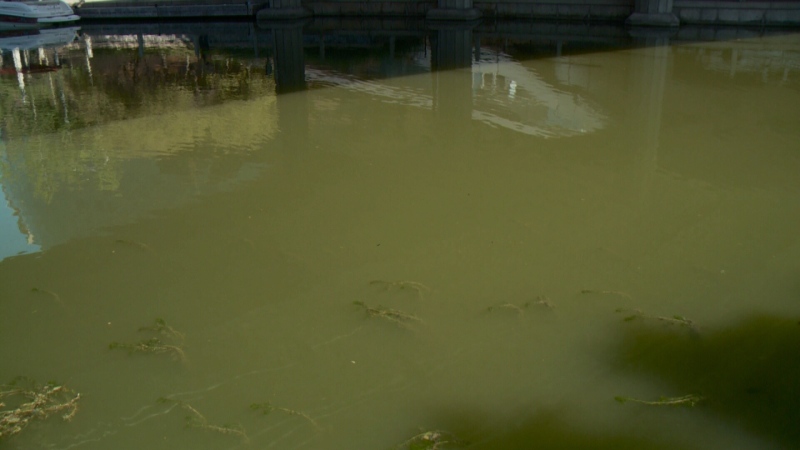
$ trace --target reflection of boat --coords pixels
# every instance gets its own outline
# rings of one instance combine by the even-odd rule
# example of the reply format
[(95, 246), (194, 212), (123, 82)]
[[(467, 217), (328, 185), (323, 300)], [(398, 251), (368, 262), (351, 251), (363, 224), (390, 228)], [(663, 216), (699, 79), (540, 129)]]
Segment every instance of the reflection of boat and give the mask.
[(0, 29), (15, 29), (34, 28), (45, 26), (78, 21), (79, 17), (68, 4), (60, 0), (0, 0)]
[[(26, 97), (25, 86), (25, 75), (42, 72), (50, 72), (58, 70), (61, 66), (58, 55), (58, 49), (70, 44), (75, 40), (79, 26), (71, 27), (51, 27), (39, 29), (4, 31), (0, 31), (0, 75), (16, 75), (24, 102)], [(9, 60), (13, 65), (4, 64), (6, 52), (12, 56)], [(37, 50), (37, 58), (30, 58), (29, 50)], [(52, 62), (47, 55), (46, 49), (52, 49)]]
[[(9, 31), (9, 30), (0, 31), (0, 50), (9, 50), (13, 49), (26, 50), (65, 46), (73, 42), (80, 27), (74, 26), (69, 27), (63, 27), (36, 29), (20, 30)], [(1, 4), (6, 2), (0, 1)]]

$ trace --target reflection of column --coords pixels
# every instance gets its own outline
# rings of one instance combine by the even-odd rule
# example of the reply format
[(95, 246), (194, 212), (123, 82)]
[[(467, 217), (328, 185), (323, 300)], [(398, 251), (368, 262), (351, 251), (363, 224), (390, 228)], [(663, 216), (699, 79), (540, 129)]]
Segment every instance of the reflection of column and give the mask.
[(93, 76), (92, 71), (91, 60), (93, 57), (93, 53), (92, 42), (91, 37), (87, 34), (83, 34), (84, 41), (85, 59), (88, 73), (89, 77), (90, 84), (93, 85)]
[(471, 67), (472, 62), (473, 38), (473, 28), (478, 24), (474, 22), (466, 22), (464, 23), (452, 23), (435, 25), (430, 27), (434, 32), (431, 36), (432, 52), (432, 57), (431, 61), (433, 70), (442, 70)]
[(308, 9), (303, 7), (300, 0), (269, 0), (268, 4), (257, 12), (256, 16), (258, 21), (285, 20), (299, 19), (311, 16), (312, 12)]
[(481, 17), (481, 12), (473, 7), (473, 0), (437, 0), (437, 7), (428, 11), (426, 15), (426, 19), (431, 20), (445, 20), (452, 21), (474, 20)]
[(650, 178), (657, 168), (661, 121), (663, 105), (664, 92), (671, 59), (671, 49), (668, 38), (643, 38), (637, 39), (638, 43), (646, 44), (636, 51), (636, 57), (631, 71), (632, 77), (630, 81), (631, 95), (633, 102), (631, 106), (631, 120), (628, 134), (631, 140), (631, 147), (636, 154), (634, 155), (635, 167), (632, 171), (641, 177), (637, 184), (642, 193), (649, 191)]
[(442, 124), (447, 130), (457, 130), (469, 125), (472, 115), (472, 86), (473, 82), (471, 70), (462, 70), (471, 68), (473, 52), (473, 29), (478, 23), (451, 23), (434, 27), (431, 37), (432, 51), (431, 58), (433, 73), (433, 105)]
[(288, 26), (278, 26), (272, 27), (275, 59), (275, 73), (276, 89), (279, 94), (306, 89), (303, 38), (303, 26), (305, 21)]
[(23, 103), (26, 103), (26, 97), (24, 77), (23, 70), (23, 66), (21, 54), (19, 48), (14, 48), (12, 51), (12, 56), (19, 87), (21, 91)]
[(626, 25), (639, 26), (666, 26), (675, 27), (679, 26), (680, 22), (673, 12), (673, 0), (635, 0), (634, 5), (634, 12), (626, 21)]

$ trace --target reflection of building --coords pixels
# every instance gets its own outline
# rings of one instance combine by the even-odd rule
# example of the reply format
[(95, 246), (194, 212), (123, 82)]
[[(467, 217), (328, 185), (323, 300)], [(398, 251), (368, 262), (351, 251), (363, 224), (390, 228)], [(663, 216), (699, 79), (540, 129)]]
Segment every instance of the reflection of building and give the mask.
[[(258, 176), (263, 168), (257, 152), (272, 139), (278, 127), (274, 81), (244, 65), (209, 57), (202, 61), (183, 42), (167, 53), (149, 53), (141, 57), (136, 46), (111, 53), (110, 58), (92, 57), (92, 40), (85, 36), (78, 44), (61, 48), (57, 54), (62, 71), (24, 74), (25, 90), (21, 93), (5, 82), (1, 88), (9, 93), (3, 96), (3, 142), (0, 169), (0, 180), (11, 208), (18, 213), (20, 226), (45, 249), (78, 237), (90, 235), (98, 229), (137, 221), (158, 211), (190, 203), (199, 195), (227, 190)], [(187, 83), (192, 89), (174, 88)]]
[[(542, 137), (563, 137), (593, 132), (603, 128), (606, 119), (604, 114), (598, 111), (579, 95), (571, 93), (546, 82), (539, 75), (502, 53), (482, 49), (480, 60), (472, 65), (472, 98), (467, 113), (474, 120), (526, 134)], [(373, 96), (382, 101), (415, 106), (431, 110), (434, 104), (433, 91), (422, 93), (379, 81), (363, 81), (330, 70), (308, 69), (307, 73), (310, 80), (316, 83), (334, 85)]]
[[(737, 44), (738, 54), (716, 44), (636, 50), (650, 55), (621, 69), (631, 76), (598, 78), (598, 72), (611, 73), (603, 68), (594, 70), (580, 58), (562, 55), (562, 40), (558, 40), (545, 64), (522, 62), (497, 48), (470, 39), (470, 32), (453, 34), (460, 45), (456, 56), (449, 58), (446, 44), (434, 49), (426, 41), (395, 56), (395, 40), (385, 33), (379, 37), (387, 47), (364, 46), (369, 37), (359, 34), (359, 47), (372, 54), (354, 64), (358, 77), (338, 71), (331, 55), (339, 50), (332, 44), (325, 59), (325, 42), (348, 42), (340, 35), (308, 39), (302, 29), (254, 31), (252, 24), (243, 24), (236, 49), (253, 51), (237, 59), (208, 43), (220, 42), (214, 36), (85, 34), (58, 57), (68, 70), (24, 76), (27, 103), (19, 102), (20, 94), (13, 82), (3, 86), (10, 94), (0, 99), (6, 109), (2, 173), (6, 195), (36, 239), (45, 248), (104, 227), (135, 221), (156, 211), (190, 203), (197, 195), (229, 189), (256, 176), (264, 169), (258, 152), (277, 141), (293, 150), (304, 146), (313, 108), (276, 95), (282, 78), (289, 90), (330, 85), (358, 93), (375, 101), (434, 111), (439, 124), (454, 124), (471, 132), (492, 127), (513, 132), (515, 137), (562, 138), (598, 134), (611, 122), (623, 120), (607, 107), (601, 110), (595, 98), (629, 98), (635, 119), (627, 123), (630, 152), (650, 171), (667, 166), (676, 172), (687, 173), (686, 158), (671, 158), (685, 147), (662, 144), (677, 137), (662, 129), (661, 114), (670, 106), (669, 80), (681, 74), (669, 72), (674, 56), (694, 51), (705, 68), (755, 74), (766, 66), (771, 74), (787, 74), (797, 69), (791, 48), (779, 57)], [(466, 62), (467, 68), (431, 73), (435, 59)], [(318, 58), (291, 58), (291, 52), (319, 50)], [(393, 56), (405, 62), (403, 67), (384, 62)], [(286, 45), (282, 51), (274, 45), (280, 34)], [(604, 28), (608, 40), (618, 41), (618, 35)], [(394, 73), (426, 75), (391, 78)], [(475, 32), (487, 41), (500, 39)]]
[(675, 50), (679, 54), (692, 55), (702, 62), (704, 69), (725, 73), (732, 77), (738, 74), (755, 74), (760, 76), (777, 78), (787, 80), (790, 72), (800, 70), (800, 44), (789, 42), (781, 46), (767, 46), (756, 42), (749, 44), (741, 42), (731, 45), (722, 42), (716, 43), (692, 44), (684, 45)]

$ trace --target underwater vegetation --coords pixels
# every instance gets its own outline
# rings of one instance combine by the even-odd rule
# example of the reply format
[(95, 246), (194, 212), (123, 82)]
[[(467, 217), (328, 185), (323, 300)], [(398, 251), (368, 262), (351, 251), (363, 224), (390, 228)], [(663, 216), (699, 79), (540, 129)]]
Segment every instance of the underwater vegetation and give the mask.
[[(138, 342), (130, 343), (113, 342), (109, 344), (109, 349), (123, 349), (131, 353), (164, 354), (168, 354), (175, 360), (182, 362), (186, 362), (187, 358), (182, 346), (184, 338), (184, 334), (176, 330), (167, 324), (163, 319), (157, 318), (152, 326), (143, 326), (138, 329), (139, 332), (147, 332), (157, 334), (161, 337), (152, 337)], [(167, 341), (162, 340), (162, 337)]]
[(228, 424), (220, 425), (210, 424), (206, 417), (202, 414), (193, 406), (186, 402), (179, 400), (162, 397), (157, 400), (160, 403), (175, 403), (189, 414), (185, 417), (187, 427), (200, 429), (225, 435), (229, 435), (238, 437), (245, 443), (249, 443), (249, 439), (244, 428), (238, 424), (232, 425)]
[(155, 250), (147, 244), (138, 241), (123, 239), (118, 239), (113, 242), (116, 244), (120, 244), (128, 246), (139, 249), (146, 252), (156, 254)]
[(43, 294), (50, 297), (51, 298), (56, 302), (63, 306), (64, 304), (58, 294), (52, 291), (35, 287), (34, 286), (31, 290), (32, 293), (36, 293)]
[(415, 324), (420, 324), (424, 323), (422, 319), (412, 314), (395, 309), (387, 308), (380, 306), (373, 307), (367, 305), (363, 302), (359, 301), (355, 301), (352, 303), (364, 309), (369, 317), (380, 318), (396, 324), (402, 327), (408, 327)]
[(17, 377), (6, 385), (0, 386), (0, 440), (19, 434), (34, 420), (44, 420), (55, 414), (62, 414), (62, 419), (69, 422), (77, 412), (80, 395), (57, 383), (51, 382), (41, 385), (26, 377)]
[(559, 410), (544, 409), (538, 412), (519, 412), (513, 421), (498, 420), (494, 413), (470, 408), (450, 407), (439, 413), (434, 421), (450, 432), (428, 431), (421, 433), (395, 448), (398, 449), (437, 449), (444, 448), (478, 450), (530, 450), (534, 449), (551, 450), (618, 450), (622, 449), (675, 450), (683, 448), (675, 445), (662, 444), (635, 430), (625, 427), (600, 430), (583, 428), (578, 424), (571, 421)]
[(703, 397), (691, 394), (687, 395), (674, 397), (661, 397), (657, 400), (646, 400), (629, 397), (617, 396), (614, 398), (617, 402), (622, 403), (631, 402), (654, 406), (693, 406), (697, 403), (703, 400)]
[(394, 447), (394, 450), (435, 450), (445, 448), (455, 448), (467, 445), (467, 443), (460, 440), (453, 434), (447, 431), (439, 430), (427, 430), (419, 433), (400, 444)]
[[(646, 326), (646, 321), (636, 327), (625, 327), (622, 341), (615, 364), (618, 370), (652, 378), (673, 388), (677, 391), (697, 393), (703, 397), (703, 408), (753, 433), (790, 448), (800, 448), (800, 338), (800, 322), (796, 319), (762, 315), (753, 315), (734, 325), (701, 334), (689, 334), (680, 331), (682, 327), (662, 327)], [(671, 399), (694, 404), (695, 396)]]
[(512, 303), (505, 303), (489, 306), (487, 309), (488, 312), (493, 312), (497, 311), (504, 310), (510, 311), (520, 315), (524, 314), (525, 310), (530, 306), (529, 302), (519, 305)]
[(637, 309), (629, 310), (620, 308), (615, 311), (619, 313), (624, 313), (629, 314), (624, 317), (624, 321), (632, 321), (638, 319), (647, 319), (659, 321), (670, 324), (682, 326), (685, 326), (697, 332), (697, 325), (691, 320), (679, 315), (675, 315), (670, 317), (664, 316), (656, 316), (648, 315)]
[(529, 307), (534, 306), (544, 307), (552, 310), (554, 307), (552, 303), (548, 297), (540, 295), (537, 295), (533, 301), (526, 302), (522, 304), (519, 304), (508, 302), (492, 305), (486, 308), (486, 312), (492, 312), (507, 311), (515, 313), (522, 316)]
[(276, 411), (292, 416), (297, 416), (303, 418), (316, 428), (319, 429), (319, 426), (316, 421), (307, 414), (302, 412), (283, 407), (275, 406), (268, 402), (262, 403), (254, 403), (250, 405), (250, 409), (261, 412), (263, 415), (267, 415), (274, 411)]

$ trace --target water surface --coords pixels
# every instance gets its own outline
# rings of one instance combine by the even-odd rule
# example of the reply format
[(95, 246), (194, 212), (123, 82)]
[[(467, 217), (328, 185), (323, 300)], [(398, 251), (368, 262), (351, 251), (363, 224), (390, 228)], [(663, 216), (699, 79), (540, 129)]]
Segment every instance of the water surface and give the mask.
[[(0, 382), (24, 375), (43, 383), (54, 379), (81, 394), (79, 411), (69, 423), (52, 416), (1, 442), (1, 448), (228, 448), (389, 449), (433, 429), (454, 440), (450, 448), (790, 448), (798, 445), (800, 310), (800, 177), (800, 38), (792, 33), (703, 42), (623, 39), (603, 44), (439, 30), (391, 35), (262, 30), (253, 33), (247, 46), (184, 34), (112, 33), (76, 28), (60, 46), (3, 51), (0, 180), (8, 207), (0, 243)], [(129, 354), (122, 348), (154, 337), (180, 351)], [(694, 406), (644, 404), (689, 395), (698, 400)]]

